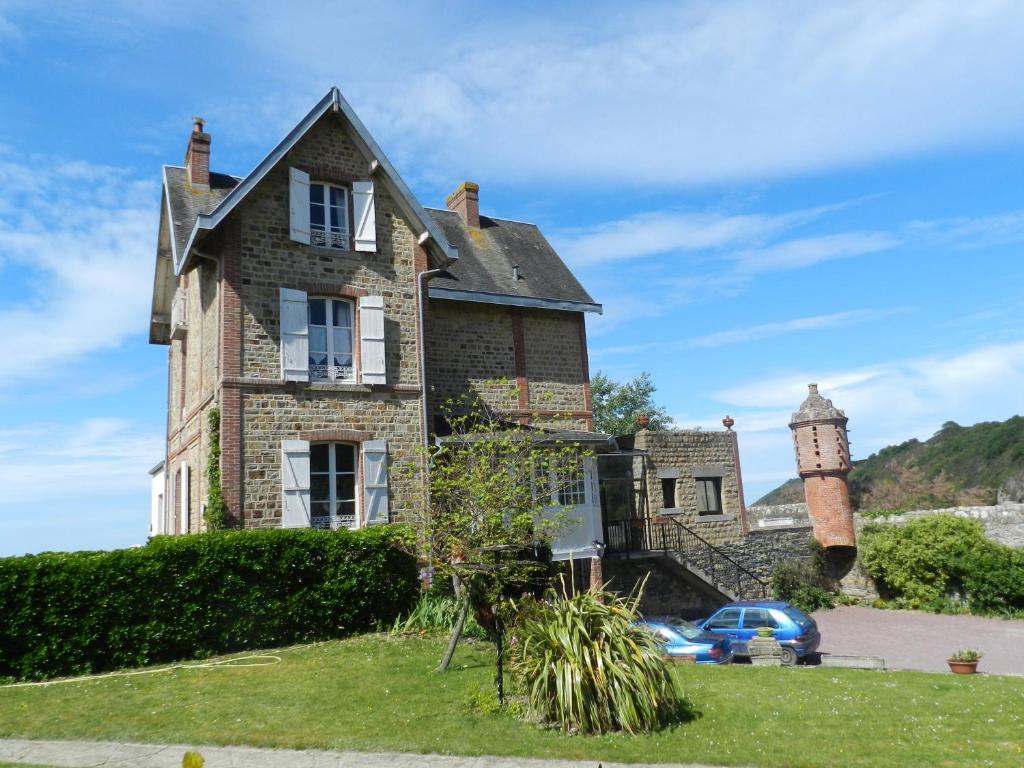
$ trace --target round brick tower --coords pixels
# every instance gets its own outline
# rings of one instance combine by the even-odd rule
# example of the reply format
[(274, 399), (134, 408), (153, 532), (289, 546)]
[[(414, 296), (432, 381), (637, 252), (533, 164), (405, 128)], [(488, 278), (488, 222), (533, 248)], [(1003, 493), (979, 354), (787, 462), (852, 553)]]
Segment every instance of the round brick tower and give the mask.
[(855, 529), (847, 479), (851, 467), (849, 446), (846, 428), (848, 420), (844, 413), (818, 393), (816, 384), (810, 384), (808, 397), (793, 415), (789, 425), (793, 433), (799, 475), (803, 481), (806, 500), (815, 538), (826, 550), (853, 549), (856, 545)]

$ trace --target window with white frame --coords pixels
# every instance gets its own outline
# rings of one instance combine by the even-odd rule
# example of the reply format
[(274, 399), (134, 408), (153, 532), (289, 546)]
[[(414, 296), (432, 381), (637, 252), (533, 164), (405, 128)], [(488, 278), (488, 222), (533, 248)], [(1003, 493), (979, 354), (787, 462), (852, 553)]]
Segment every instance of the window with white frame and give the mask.
[(308, 302), (309, 354), (309, 375), (311, 380), (350, 382), (355, 382), (355, 373), (353, 347), (354, 329), (354, 307), (351, 301), (344, 299), (310, 298)]
[(313, 183), (309, 187), (309, 209), (310, 245), (349, 250), (350, 227), (349, 222), (349, 190), (345, 187), (327, 183)]
[(554, 475), (554, 480), (557, 485), (557, 497), (559, 506), (580, 506), (586, 504), (586, 487), (584, 474), (581, 467), (572, 467)]
[(309, 447), (310, 495), (310, 523), (312, 527), (325, 529), (356, 528), (358, 524), (356, 506), (357, 450), (355, 445), (344, 443), (312, 443)]

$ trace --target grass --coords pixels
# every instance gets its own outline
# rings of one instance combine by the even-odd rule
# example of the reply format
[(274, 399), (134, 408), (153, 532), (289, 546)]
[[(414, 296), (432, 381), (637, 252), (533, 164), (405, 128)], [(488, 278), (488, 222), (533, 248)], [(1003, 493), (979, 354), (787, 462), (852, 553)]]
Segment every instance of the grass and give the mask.
[(442, 651), (442, 638), (398, 638), (376, 635), (275, 651), (283, 660), (277, 666), (184, 670), (28, 688), (0, 688), (0, 737), (181, 743), (543, 757), (628, 762), (697, 762), (724, 765), (794, 766), (1020, 766), (1024, 760), (1024, 678), (808, 668), (675, 667), (695, 718), (646, 736), (578, 737), (539, 729), (504, 714), (475, 714), (465, 706), (468, 694), (492, 683), (492, 647), (481, 642), (460, 646), (453, 669), (443, 676), (433, 672)]

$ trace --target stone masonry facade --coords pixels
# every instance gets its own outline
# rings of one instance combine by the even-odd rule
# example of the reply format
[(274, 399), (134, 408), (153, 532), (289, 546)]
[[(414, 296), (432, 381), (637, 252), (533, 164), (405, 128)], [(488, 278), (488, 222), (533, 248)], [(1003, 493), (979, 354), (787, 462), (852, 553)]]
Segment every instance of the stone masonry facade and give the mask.
[(431, 300), (428, 325), (429, 382), (432, 413), (441, 413), (445, 403), (472, 392), (497, 415), (522, 423), (585, 430), (593, 429), (585, 332), (581, 313), (559, 312), (489, 304)]
[[(169, 342), (167, 475), (169, 487), (187, 463), (189, 524), (172, 532), (197, 532), (204, 529), (202, 509), (208, 492), (209, 409), (221, 408), (221, 483), (231, 526), (270, 527), (282, 525), (283, 441), (342, 442), (387, 441), (390, 520), (402, 520), (422, 495), (424, 434), (419, 345), (418, 274), (428, 268), (425, 252), (386, 184), (375, 184), (376, 251), (360, 252), (305, 245), (291, 240), (289, 168), (307, 172), (311, 180), (347, 184), (372, 180), (372, 167), (336, 113), (326, 113), (256, 184), (203, 243), (203, 257), (176, 282), (188, 295), (188, 328), (185, 338)], [(425, 329), (429, 410), (435, 412), (442, 401), (474, 389), (496, 413), (524, 423), (540, 422), (579, 429), (593, 429), (583, 313), (447, 300), (429, 300)], [(301, 290), (311, 297), (358, 299), (365, 296), (383, 296), (386, 384), (285, 381), (281, 373), (281, 288)], [(359, 368), (359, 320), (356, 312), (354, 336), (355, 368)]]
[[(745, 515), (742, 500), (742, 492), (735, 433), (730, 431), (667, 430), (656, 431), (643, 429), (635, 434), (634, 448), (645, 453), (636, 475), (645, 477), (650, 516), (677, 516), (678, 520), (716, 546), (737, 542), (743, 536)], [(698, 479), (710, 479), (719, 482), (721, 497), (721, 514), (698, 514), (698, 494), (697, 483)], [(663, 480), (673, 487), (676, 507), (669, 509), (664, 507)]]

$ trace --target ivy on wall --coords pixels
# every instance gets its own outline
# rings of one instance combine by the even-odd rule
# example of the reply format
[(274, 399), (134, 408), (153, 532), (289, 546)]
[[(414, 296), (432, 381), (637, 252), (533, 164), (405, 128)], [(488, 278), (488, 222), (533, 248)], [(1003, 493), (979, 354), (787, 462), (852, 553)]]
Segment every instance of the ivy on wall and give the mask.
[(220, 408), (214, 407), (208, 412), (209, 446), (207, 473), (208, 496), (204, 516), (207, 531), (221, 530), (227, 526), (227, 511), (221, 488), (220, 458), (221, 454), (220, 435)]

